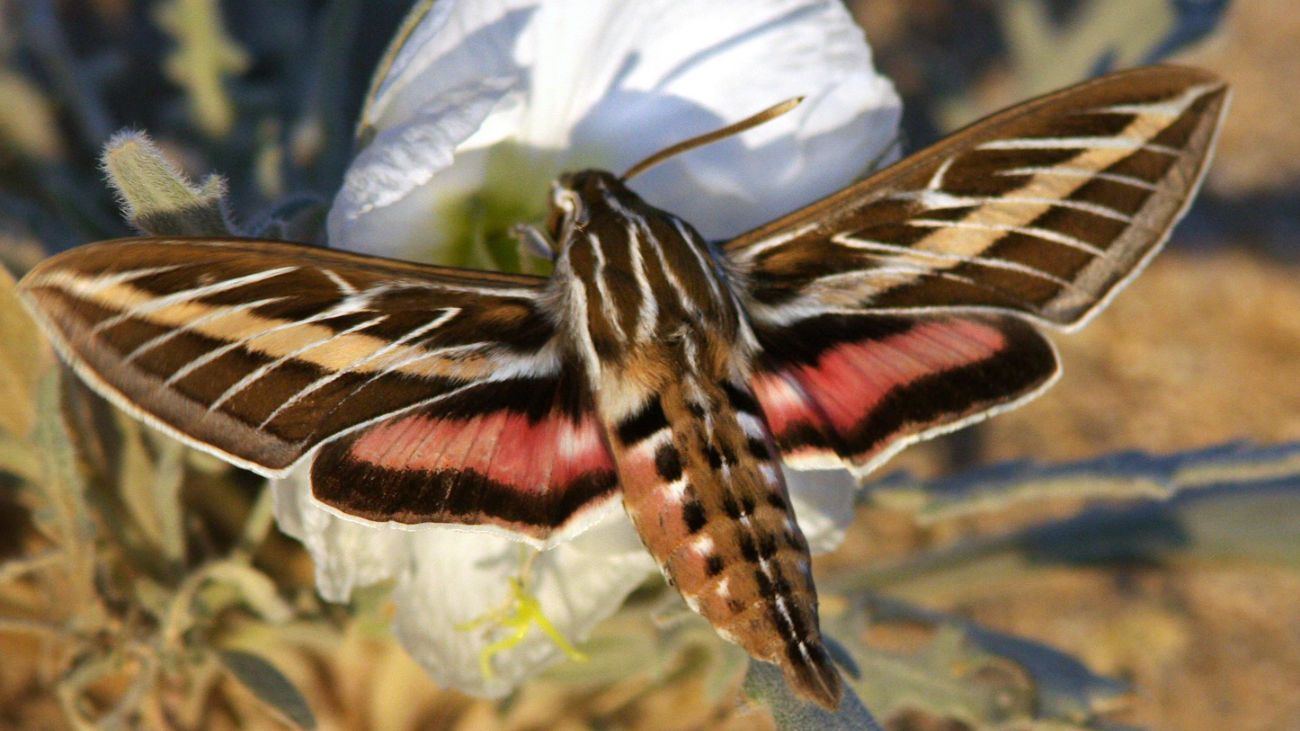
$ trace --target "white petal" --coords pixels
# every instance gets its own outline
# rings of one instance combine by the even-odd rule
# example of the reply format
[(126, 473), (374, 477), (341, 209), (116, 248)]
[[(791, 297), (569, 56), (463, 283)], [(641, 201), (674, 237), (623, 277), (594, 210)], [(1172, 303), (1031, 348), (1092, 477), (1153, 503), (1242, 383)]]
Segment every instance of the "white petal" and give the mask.
[(854, 518), (854, 500), (858, 488), (855, 479), (847, 470), (839, 469), (817, 470), (800, 470), (782, 467), (797, 520), (813, 553), (824, 553), (834, 550), (842, 543), (846, 530)]
[[(374, 210), (401, 201), (417, 188), (428, 185), (437, 173), (452, 165), (455, 148), (480, 129), (491, 111), (501, 105), (509, 106), (508, 95), (517, 88), (515, 78), (497, 77), (454, 89), (420, 107), (401, 124), (379, 130), (375, 138), (352, 162), (329, 214), (330, 239), (335, 242), (354, 242), (354, 248), (375, 248), (362, 242), (369, 234), (354, 231), (357, 219)], [(438, 187), (446, 194), (453, 189), (441, 180)], [(407, 225), (406, 230), (418, 230), (418, 226)]]
[(500, 535), (446, 526), (399, 527), (355, 521), (337, 516), (311, 498), (306, 469), (299, 469), (286, 479), (273, 481), (275, 515), (281, 530), (305, 543), (315, 562), (317, 590), (327, 601), (346, 602), (354, 589), (396, 577), (394, 630), (400, 642), (439, 684), (477, 695), (500, 697), (541, 668), (564, 659), (564, 653), (538, 629), (533, 628), (520, 644), (499, 654), (493, 662), (496, 678), (486, 679), (479, 670), (479, 652), (506, 634), (497, 624), (470, 631), (456, 628), (505, 605), (510, 595), (510, 579), (519, 577), (526, 557), (536, 553), (529, 575), (528, 592), (539, 600), (544, 615), (572, 644), (582, 642), (597, 624), (617, 610), (631, 591), (658, 571), (623, 510), (607, 511), (601, 520), (579, 536), (551, 550), (539, 552), (525, 544)]
[[(733, 235), (847, 185), (889, 147), (895, 136), (900, 103), (889, 82), (875, 73), (864, 37), (840, 2), (829, 0), (638, 0), (527, 0), (464, 2), (439, 0), (400, 53), (362, 122), (381, 132), (364, 154), (401, 161), (402, 167), (376, 179), (352, 170), (330, 222), (333, 244), (393, 254), (437, 249), (447, 229), (436, 220), (442, 202), (484, 183), (481, 153), (470, 169), (459, 170), (464, 153), (506, 143), (521, 149), (519, 173), (529, 180), (551, 178), (563, 169), (592, 165), (619, 171), (669, 144), (712, 130), (793, 96), (807, 97), (800, 109), (745, 134), (684, 155), (637, 179), (634, 186), (653, 203), (682, 216), (711, 238)], [(476, 133), (461, 141), (454, 166), (446, 167), (445, 150), (416, 150), (413, 138), (383, 134), (410, 124), (417, 116), (434, 123), (429, 106), (442, 104), (448, 92), (485, 77), (519, 80), (518, 96), (503, 93)], [(356, 201), (358, 186), (374, 201), (393, 204), (365, 210)], [(548, 191), (537, 183), (536, 200), (540, 208)], [(461, 136), (463, 128), (450, 135), (436, 136), (441, 142)]]
[[(639, 178), (633, 186), (653, 204), (682, 216), (712, 239), (738, 234), (847, 185), (890, 145), (895, 136), (901, 106), (891, 84), (873, 70), (869, 46), (842, 3), (811, 0), (748, 0), (741, 2), (663, 0), (659, 2), (622, 3), (606, 17), (588, 13), (604, 62), (596, 64), (577, 62), (577, 70), (567, 75), (552, 72), (549, 87), (574, 87), (573, 97), (596, 100), (587, 109), (565, 97), (573, 131), (568, 140), (570, 150), (608, 150), (604, 163), (616, 172), (677, 141), (714, 130), (791, 97), (806, 96), (803, 106), (743, 135), (684, 155)], [(538, 73), (566, 59), (554, 41), (537, 57)], [(545, 116), (545, 98), (535, 83), (528, 110)], [(553, 39), (558, 28), (537, 33), (541, 39)], [(537, 139), (538, 122), (525, 127)], [(538, 15), (539, 23), (548, 17), (546, 5)]]
[(302, 542), (313, 557), (317, 590), (327, 601), (346, 602), (354, 589), (383, 581), (398, 575), (409, 563), (409, 531), (374, 526), (337, 517), (314, 500), (310, 491), (307, 466), (295, 470), (288, 478), (271, 481), (276, 521), (282, 531)]
[(419, 114), (420, 110), (436, 103), (452, 89), (472, 86), (487, 78), (515, 78), (524, 74), (512, 51), (535, 9), (526, 7), (532, 3), (504, 2), (497, 0), (426, 0), (413, 9), (413, 17), (423, 14), (398, 51), (364, 108), (361, 121), (362, 127), (388, 128), (404, 124)]
[[(480, 651), (489, 643), (506, 636), (507, 630), (491, 625), (469, 631), (455, 628), (506, 605), (510, 597), (509, 579), (520, 576), (520, 566), (532, 549), (500, 537), (445, 530), (425, 530), (413, 534), (411, 567), (400, 579), (394, 597), (397, 608), (394, 630), (403, 647), (423, 665), (437, 683), (477, 695), (499, 697), (542, 668), (566, 658), (561, 649), (534, 626), (518, 645), (493, 656), (494, 678), (485, 678), (479, 668)], [(655, 572), (654, 563), (638, 541), (626, 516), (620, 512), (572, 541), (538, 554), (529, 573), (528, 592), (539, 600), (544, 615), (566, 639), (575, 644), (585, 640), (595, 625), (616, 611), (630, 592)]]

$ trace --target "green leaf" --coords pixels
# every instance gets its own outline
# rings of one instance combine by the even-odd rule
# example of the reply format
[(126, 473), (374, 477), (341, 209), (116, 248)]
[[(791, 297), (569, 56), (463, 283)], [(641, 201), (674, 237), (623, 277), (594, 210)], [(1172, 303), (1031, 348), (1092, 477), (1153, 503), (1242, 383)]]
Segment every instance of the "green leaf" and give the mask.
[[(1019, 706), (1027, 691), (1009, 682), (976, 682), (973, 678), (984, 677), (982, 671), (996, 663), (996, 658), (965, 641), (964, 633), (952, 627), (939, 627), (927, 643), (914, 652), (890, 651), (854, 643), (847, 646), (862, 673), (861, 679), (848, 682), (876, 712), (887, 718), (911, 708), (921, 708), (931, 713), (977, 726), (979, 722), (1005, 717), (1010, 709)], [(827, 633), (850, 638), (855, 633), (834, 622), (823, 624)]]
[[(961, 585), (1013, 579), (1030, 571), (1065, 564), (1092, 564), (1122, 562), (1162, 562), (1185, 557), (1211, 561), (1253, 561), (1300, 568), (1300, 479), (1289, 473), (1263, 480), (1202, 484), (1169, 500), (1147, 500), (1092, 508), (1078, 515), (1006, 534), (968, 540), (914, 556), (903, 561), (838, 578), (841, 590), (876, 589), (911, 597), (923, 596), (937, 586), (950, 593)], [(1269, 474), (1274, 471), (1259, 469), (1258, 474)]]
[(253, 653), (241, 650), (222, 650), (220, 656), (223, 664), (233, 677), (253, 692), (257, 697), (298, 726), (305, 729), (315, 729), (316, 723), (313, 713), (299, 690), (270, 662)]
[(239, 73), (248, 68), (250, 62), (246, 53), (226, 32), (217, 0), (172, 0), (156, 7), (156, 17), (159, 25), (177, 41), (177, 49), (164, 60), (165, 74), (187, 91), (193, 118), (200, 128), (210, 137), (219, 138), (229, 133), (235, 122), (235, 109), (224, 87), (224, 77)]
[(28, 482), (33, 482), (41, 478), (41, 457), (31, 445), (3, 431), (0, 431), (0, 472), (8, 473)]
[(102, 155), (102, 165), (124, 208), (124, 212), (132, 225), (149, 234), (165, 236), (229, 236), (232, 232), (224, 214), (226, 189), (224, 181), (216, 176), (209, 176), (200, 187), (193, 185), (162, 153), (145, 134), (134, 132), (121, 132), (109, 140)]
[(3, 345), (0, 349), (0, 430), (20, 438), (26, 437), (32, 431), (36, 418), (35, 390), (42, 375), (48, 370), (53, 361), (36, 325), (25, 310), (18, 296), (14, 278), (0, 266), (0, 332), (3, 336)]
[(121, 431), (121, 449), (119, 457), (118, 488), (124, 505), (153, 551), (160, 550), (164, 559), (174, 567), (183, 561), (185, 547), (182, 526), (182, 510), (179, 494), (184, 475), (184, 446), (164, 436), (156, 440), (159, 454), (157, 464), (147, 448), (142, 425), (119, 412), (114, 415)]
[(1026, 530), (989, 542), (976, 561), (969, 562), (967, 571), (1003, 552), (1013, 552), (1035, 566), (1112, 563), (1158, 563), (1189, 558), (1228, 563), (1251, 561), (1300, 569), (1300, 480), (1284, 478), (1254, 486), (1231, 485), (1185, 494), (1173, 500), (1093, 509), (1073, 518)]
[(59, 128), (53, 103), (37, 86), (25, 77), (8, 69), (0, 69), (0, 99), (4, 99), (6, 103), (0, 105), (0, 146), (25, 158), (46, 162), (58, 161), (64, 154), (64, 144), (58, 132)]
[(42, 458), (42, 478), (32, 485), (40, 503), (32, 513), (37, 526), (58, 544), (64, 555), (70, 580), (71, 593), (66, 599), (68, 606), (81, 609), (83, 621), (92, 622), (92, 607), (96, 605), (95, 527), (86, 500), (86, 483), (78, 467), (77, 456), (63, 420), (63, 413), (60, 407), (60, 372), (52, 369), (37, 388), (37, 410), (39, 417), (34, 433), (34, 441)]
[[(1109, 701), (1127, 691), (1125, 683), (1094, 673), (1074, 657), (1042, 643), (989, 629), (954, 615), (926, 609), (886, 597), (869, 597), (866, 601), (872, 624), (902, 623), (927, 625), (937, 630), (936, 638), (926, 650), (934, 661), (936, 672), (945, 673), (952, 667), (968, 668), (962, 675), (971, 678), (983, 676), (981, 687), (989, 687), (988, 677), (998, 674), (974, 672), (975, 668), (988, 667), (999, 658), (1008, 660), (1029, 676), (1034, 698), (1021, 706), (1034, 709), (1034, 718), (1078, 722), (1090, 718)], [(1004, 686), (997, 694), (1010, 701), (1015, 688)], [(997, 715), (1014, 712), (1013, 708), (995, 708)]]
[(235, 558), (210, 562), (187, 576), (173, 603), (175, 608), (168, 620), (168, 626), (163, 633), (170, 639), (179, 638), (201, 619), (214, 617), (228, 607), (243, 603), (264, 621), (279, 625), (287, 622), (293, 617), (293, 609), (278, 594), (276, 585), (268, 576)]
[(864, 729), (871, 731), (884, 731), (851, 688), (847, 684), (839, 709), (834, 713), (796, 697), (785, 682), (779, 669), (771, 664), (751, 659), (744, 683), (744, 690), (751, 697), (761, 701), (770, 707), (777, 728), (781, 731), (858, 731)]
[(1173, 28), (1176, 18), (1174, 4), (1164, 0), (1126, 0), (1126, 2), (1100, 2), (1080, 3), (1063, 28), (1052, 16), (1048, 4), (1040, 2), (1008, 2), (993, 5), (1001, 12), (1009, 48), (1017, 72), (1010, 77), (1021, 81), (1016, 97), (1024, 98), (1066, 85), (1095, 73), (1098, 59), (1109, 54), (1119, 68), (1141, 63), (1146, 53)]
[(252, 567), (230, 560), (211, 563), (205, 570), (207, 577), (213, 581), (235, 589), (240, 599), (261, 618), (273, 624), (281, 624), (289, 621), (293, 615), (293, 609), (279, 595), (275, 583), (265, 574)]
[(876, 596), (880, 590), (916, 602), (961, 595), (963, 588), (1026, 581), (1036, 572), (1058, 570), (1063, 565), (1153, 564), (1194, 560), (1236, 564), (1249, 561), (1300, 568), (1300, 442), (1267, 447), (1233, 444), (1162, 457), (1127, 452), (1069, 465), (1000, 465), (929, 483), (889, 480), (871, 496), (930, 515), (950, 516), (976, 512), (995, 512), (1018, 500), (1069, 495), (1148, 497), (1120, 502), (1112, 500), (1073, 516), (999, 535), (971, 539), (867, 570), (841, 571), (819, 582), (825, 593), (845, 596), (854, 609), (823, 623), (825, 630), (843, 638), (862, 637), (866, 626), (887, 634), (895, 624), (914, 638), (917, 623), (936, 635), (919, 652), (901, 653), (855, 644), (850, 648), (868, 680), (857, 688), (872, 708), (887, 716), (909, 705), (976, 725), (1011, 718), (1069, 724), (1089, 724), (1124, 687), (1115, 681), (1095, 675), (1079, 661), (1044, 644), (987, 630), (957, 617), (912, 607)]
[(1279, 480), (1300, 481), (1300, 442), (1266, 446), (1235, 442), (1207, 448), (1167, 455), (1153, 455), (1140, 452), (1121, 452), (1064, 464), (1045, 464), (1027, 461), (998, 464), (935, 480), (916, 480), (900, 473), (869, 484), (862, 497), (870, 502), (913, 513), (924, 523), (969, 515), (996, 513), (1019, 503), (1063, 497), (1165, 499), (1187, 491), (1231, 485), (1242, 487)]

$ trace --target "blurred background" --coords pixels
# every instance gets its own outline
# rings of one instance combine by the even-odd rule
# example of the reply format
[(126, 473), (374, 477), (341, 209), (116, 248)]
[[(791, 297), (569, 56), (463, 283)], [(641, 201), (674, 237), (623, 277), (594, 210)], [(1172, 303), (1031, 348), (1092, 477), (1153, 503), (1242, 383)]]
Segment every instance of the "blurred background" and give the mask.
[[(1165, 60), (1211, 68), (1234, 86), (1232, 106), (1205, 189), (1162, 256), (1086, 331), (1057, 340), (1066, 372), (1059, 386), (1025, 408), (905, 452), (864, 488), (856, 522), (844, 547), (817, 562), (825, 614), (863, 671), (854, 688), (890, 729), (1300, 729), (1300, 147), (1300, 14), (1289, 0), (864, 0), (848, 3), (905, 102), (905, 149), (914, 150), (993, 110), (1107, 70)], [(744, 662), (691, 619), (664, 615), (661, 586), (647, 586), (593, 639), (591, 665), (560, 667), (499, 704), (437, 689), (387, 635), (383, 587), (343, 608), (315, 598), (309, 557), (269, 524), (258, 480), (198, 456), (181, 455), (64, 380), (63, 409), (44, 379), (50, 359), (13, 302), (3, 299), (0, 324), (0, 605), (0, 729), (108, 727), (279, 728), (315, 723), (324, 728), (770, 728), (775, 723), (763, 706), (745, 702)], [(310, 240), (350, 158), (352, 127), (372, 68), (410, 4), (393, 0), (0, 0), (0, 264), (15, 278), (46, 254), (88, 241), (131, 234), (97, 167), (104, 142), (121, 128), (145, 130), (195, 180), (217, 171), (230, 181), (230, 203), (249, 226), (265, 220)], [(158, 561), (152, 536), (183, 535), (171, 561)], [(172, 515), (140, 492), (160, 489), (176, 498)], [(216, 556), (241, 568), (204, 573)]]

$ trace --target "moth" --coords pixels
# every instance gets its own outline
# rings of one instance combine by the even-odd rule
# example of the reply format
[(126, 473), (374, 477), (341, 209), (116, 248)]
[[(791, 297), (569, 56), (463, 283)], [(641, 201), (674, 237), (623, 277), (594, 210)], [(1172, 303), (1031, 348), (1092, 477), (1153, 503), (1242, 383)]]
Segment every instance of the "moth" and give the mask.
[(831, 709), (839, 704), (843, 684), (822, 640), (808, 548), (794, 515), (780, 468), (844, 467), (862, 476), (905, 445), (1019, 405), (1042, 392), (1058, 376), (1057, 356), (1040, 328), (1071, 330), (1084, 324), (1153, 257), (1189, 203), (1206, 168), (1228, 99), (1226, 84), (1205, 70), (1153, 66), (1104, 76), (997, 113), (829, 197), (729, 241), (708, 243), (686, 221), (646, 203), (618, 176), (595, 169), (562, 175), (552, 189), (548, 222), (531, 235), (553, 249), (554, 271), (548, 278), (423, 265), (275, 241), (139, 238), (94, 243), (54, 256), (34, 268), (20, 283), (25, 301), (62, 356), (85, 381), (119, 407), (184, 442), (270, 478), (308, 464), (313, 498), (338, 514), (363, 521), (485, 525), (545, 546), (572, 535), (621, 502), (648, 549), (687, 604), (755, 658), (777, 664), (798, 694)]

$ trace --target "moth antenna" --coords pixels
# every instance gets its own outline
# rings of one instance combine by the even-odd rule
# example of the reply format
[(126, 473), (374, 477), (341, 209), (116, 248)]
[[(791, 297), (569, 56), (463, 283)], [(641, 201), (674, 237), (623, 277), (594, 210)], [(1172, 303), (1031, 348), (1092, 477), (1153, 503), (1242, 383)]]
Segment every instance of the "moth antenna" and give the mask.
[(713, 143), (718, 140), (744, 132), (785, 114), (792, 110), (805, 100), (804, 96), (791, 98), (761, 111), (747, 118), (717, 130), (694, 137), (662, 149), (629, 168), (619, 179), (625, 182), (668, 159), (684, 152)]

